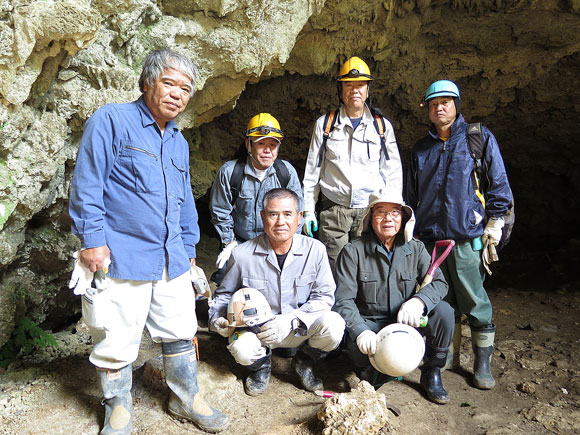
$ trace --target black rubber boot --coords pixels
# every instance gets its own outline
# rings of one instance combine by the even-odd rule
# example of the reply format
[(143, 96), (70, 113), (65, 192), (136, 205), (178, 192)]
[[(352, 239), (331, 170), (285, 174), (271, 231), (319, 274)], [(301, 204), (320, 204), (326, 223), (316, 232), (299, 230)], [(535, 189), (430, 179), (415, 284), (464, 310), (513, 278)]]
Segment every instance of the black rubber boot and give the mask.
[(130, 392), (132, 385), (132, 365), (119, 369), (103, 369), (97, 368), (97, 372), (101, 385), (104, 397), (101, 404), (105, 406), (105, 419), (103, 428), (100, 433), (103, 435), (128, 435), (131, 433), (132, 421), (132, 397)]
[(162, 343), (162, 348), (166, 381), (171, 391), (168, 407), (169, 413), (178, 418), (191, 421), (204, 431), (214, 433), (225, 429), (229, 423), (228, 416), (208, 405), (199, 393), (197, 381), (197, 365), (196, 352), (190, 340), (181, 340), (176, 342)]
[(323, 390), (323, 385), (322, 380), (315, 375), (313, 368), (316, 361), (325, 357), (328, 353), (314, 348), (307, 345), (303, 345), (292, 360), (292, 367), (298, 375), (302, 386), (308, 391), (312, 391)]
[(271, 375), (272, 368), (271, 367), (271, 358), (270, 354), (260, 359), (247, 367), (250, 371), (250, 372), (245, 381), (245, 393), (251, 396), (256, 396), (262, 394), (267, 389)]
[(427, 396), (432, 402), (439, 404), (444, 404), (448, 403), (450, 399), (448, 394), (442, 384), (440, 369), (445, 366), (447, 358), (448, 349), (438, 348), (427, 346), (425, 356), (425, 362), (421, 370), (420, 384), (424, 389)]
[(488, 390), (495, 387), (495, 380), (491, 373), (490, 365), (494, 346), (495, 330), (495, 325), (492, 324), (481, 328), (472, 328), (472, 347), (474, 354), (474, 372), (473, 383), (476, 388), (484, 390)]

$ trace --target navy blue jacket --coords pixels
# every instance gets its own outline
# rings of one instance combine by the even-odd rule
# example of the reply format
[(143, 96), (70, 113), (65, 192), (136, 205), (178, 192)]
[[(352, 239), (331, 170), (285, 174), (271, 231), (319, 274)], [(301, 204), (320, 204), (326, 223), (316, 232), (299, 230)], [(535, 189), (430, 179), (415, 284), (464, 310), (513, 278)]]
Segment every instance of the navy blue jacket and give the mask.
[(438, 137), (433, 124), (428, 135), (417, 142), (413, 148), (411, 161), (406, 175), (405, 194), (407, 203), (414, 209), (416, 217), (415, 236), (426, 243), (442, 239), (466, 240), (482, 236), (484, 229), (484, 217), (501, 217), (507, 212), (512, 202), (512, 195), (504, 165), (495, 136), (485, 126), (481, 127), (487, 144), (485, 156), (486, 173), (485, 188), (486, 208), (484, 213), (484, 207), (475, 192), (474, 160), (470, 154), (466, 133), (468, 125), (460, 113), (451, 127), (451, 135), (445, 142)]

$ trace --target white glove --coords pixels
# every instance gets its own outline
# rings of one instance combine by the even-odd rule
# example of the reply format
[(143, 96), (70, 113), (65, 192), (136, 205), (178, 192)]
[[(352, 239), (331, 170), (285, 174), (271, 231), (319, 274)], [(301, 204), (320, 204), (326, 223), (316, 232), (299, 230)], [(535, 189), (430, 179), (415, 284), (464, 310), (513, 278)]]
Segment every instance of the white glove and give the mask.
[(91, 285), (93, 278), (93, 273), (86, 267), (80, 262), (80, 251), (73, 252), (73, 258), (75, 259), (74, 268), (71, 274), (68, 286), (73, 292), (76, 295), (82, 295), (86, 293), (86, 289), (91, 287)]
[(397, 322), (400, 323), (406, 324), (413, 327), (419, 327), (421, 322), (421, 317), (423, 313), (425, 307), (425, 303), (421, 299), (417, 297), (413, 297), (402, 304), (398, 312), (397, 317)]
[(497, 245), (501, 239), (502, 233), (502, 229), (505, 223), (503, 218), (490, 218), (487, 223), (482, 237), (482, 241), (484, 246), (489, 239), (489, 245)]
[(277, 344), (283, 341), (292, 331), (292, 320), (296, 318), (296, 316), (292, 314), (279, 314), (269, 321), (260, 327), (261, 332), (257, 334), (258, 339), (265, 344)]
[(318, 230), (318, 224), (315, 213), (306, 211), (303, 214), (304, 219), (303, 230), (304, 234), (305, 234), (310, 237), (313, 237), (313, 233)]
[(216, 332), (220, 335), (227, 338), (232, 330), (232, 329), (229, 328), (229, 323), (227, 319), (223, 317), (217, 317), (219, 318), (213, 320), (210, 325), (210, 329)]
[(209, 297), (210, 291), (210, 287), (204, 272), (199, 266), (195, 265), (191, 265), (190, 270), (190, 278), (195, 292), (198, 297), (204, 296)]
[(225, 246), (218, 256), (217, 258), (216, 265), (217, 268), (220, 269), (225, 265), (230, 257), (233, 250), (238, 244), (236, 240), (234, 240), (225, 245)]
[(377, 335), (376, 333), (370, 330), (364, 330), (356, 339), (356, 343), (361, 353), (369, 355), (374, 355), (376, 351), (376, 347)]
[(491, 239), (490, 237), (484, 245), (482, 252), (482, 262), (486, 270), (491, 277), (492, 271), (490, 267), (491, 263), (499, 261), (499, 258), (495, 247), (496, 245), (490, 243)]

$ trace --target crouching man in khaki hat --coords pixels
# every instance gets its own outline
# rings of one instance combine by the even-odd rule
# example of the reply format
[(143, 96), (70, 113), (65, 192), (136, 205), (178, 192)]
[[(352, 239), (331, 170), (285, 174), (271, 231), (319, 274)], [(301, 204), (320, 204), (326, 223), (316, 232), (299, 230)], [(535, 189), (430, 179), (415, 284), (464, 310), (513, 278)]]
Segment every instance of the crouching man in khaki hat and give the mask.
[(345, 352), (360, 373), (371, 366), (368, 357), (376, 352), (377, 333), (386, 326), (396, 322), (419, 328), (421, 315), (429, 315), (427, 326), (418, 329), (426, 338), (426, 351), (420, 382), (430, 400), (442, 404), (449, 402), (449, 397), (441, 382), (440, 368), (444, 367), (453, 332), (454, 322), (453, 310), (449, 304), (442, 300), (447, 293), (448, 287), (441, 273), (438, 269), (432, 281), (415, 294), (416, 283), (421, 283), (430, 266), (430, 256), (422, 242), (412, 238), (415, 220), (412, 209), (404, 203), (400, 193), (392, 189), (382, 189), (370, 195), (370, 203), (363, 221), (361, 236), (345, 246), (339, 255), (335, 266), (336, 300), (333, 310), (339, 312), (346, 322)]

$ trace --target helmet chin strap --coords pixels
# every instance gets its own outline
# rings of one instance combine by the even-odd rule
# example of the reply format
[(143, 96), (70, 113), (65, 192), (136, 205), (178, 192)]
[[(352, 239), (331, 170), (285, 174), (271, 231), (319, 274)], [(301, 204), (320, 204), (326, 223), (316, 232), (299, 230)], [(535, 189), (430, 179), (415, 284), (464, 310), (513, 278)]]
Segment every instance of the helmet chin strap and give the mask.
[(256, 158), (252, 155), (250, 151), (248, 151), (248, 155), (250, 158), (254, 167), (256, 167), (256, 164), (260, 165), (259, 164), (259, 163)]
[(249, 156), (251, 160), (253, 165), (255, 166), (254, 163), (258, 163), (254, 156), (251, 153), (251, 147), (252, 141), (248, 136), (246, 139), (246, 148)]

